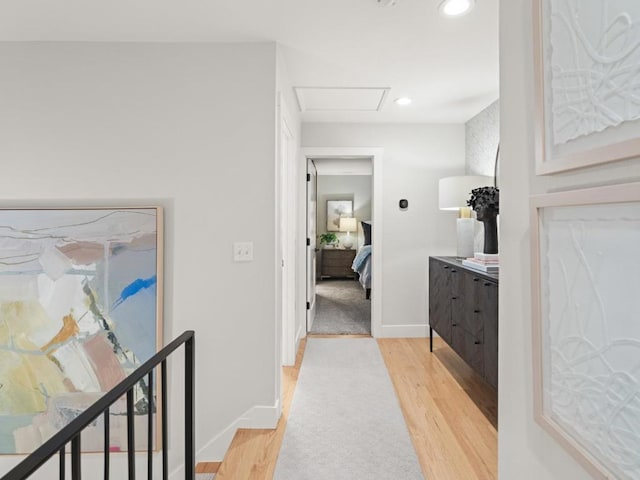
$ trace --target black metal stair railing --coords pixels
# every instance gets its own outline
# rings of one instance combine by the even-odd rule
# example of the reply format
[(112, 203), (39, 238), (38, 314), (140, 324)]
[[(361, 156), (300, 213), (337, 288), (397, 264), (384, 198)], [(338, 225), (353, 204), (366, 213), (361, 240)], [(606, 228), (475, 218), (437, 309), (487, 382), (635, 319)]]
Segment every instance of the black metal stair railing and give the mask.
[[(71, 442), (71, 460), (70, 467), (72, 480), (81, 480), (81, 432), (100, 416), (104, 414), (104, 479), (108, 480), (110, 472), (109, 423), (109, 408), (126, 394), (127, 430), (127, 452), (128, 480), (135, 480), (134, 412), (133, 391), (136, 384), (146, 376), (149, 394), (147, 450), (147, 480), (153, 480), (153, 396), (154, 370), (160, 365), (162, 461), (162, 480), (168, 480), (168, 459), (167, 444), (168, 438), (167, 415), (168, 410), (167, 385), (167, 369), (166, 358), (184, 343), (185, 350), (185, 480), (195, 479), (195, 434), (194, 430), (195, 388), (195, 335), (194, 331), (185, 331), (142, 365), (115, 387), (79, 415), (5, 475), (0, 480), (24, 480), (35, 472), (48, 460), (56, 454), (60, 456), (59, 479), (64, 480), (66, 476), (66, 447)], [(97, 478), (94, 471), (90, 478)]]

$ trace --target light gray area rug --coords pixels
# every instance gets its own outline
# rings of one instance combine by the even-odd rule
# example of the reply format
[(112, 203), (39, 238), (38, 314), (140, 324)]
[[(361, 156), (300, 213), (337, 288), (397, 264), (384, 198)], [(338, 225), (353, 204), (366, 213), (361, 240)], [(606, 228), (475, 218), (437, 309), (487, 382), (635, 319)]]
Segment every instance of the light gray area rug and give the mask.
[(316, 286), (316, 316), (310, 332), (314, 334), (371, 334), (371, 301), (366, 299), (365, 292), (360, 283), (354, 280), (333, 280), (319, 281)]
[(424, 478), (389, 375), (375, 340), (366, 338), (346, 339), (308, 338), (307, 344), (285, 431), (283, 442), (276, 465), (274, 480), (355, 480), (388, 479), (411, 480)]

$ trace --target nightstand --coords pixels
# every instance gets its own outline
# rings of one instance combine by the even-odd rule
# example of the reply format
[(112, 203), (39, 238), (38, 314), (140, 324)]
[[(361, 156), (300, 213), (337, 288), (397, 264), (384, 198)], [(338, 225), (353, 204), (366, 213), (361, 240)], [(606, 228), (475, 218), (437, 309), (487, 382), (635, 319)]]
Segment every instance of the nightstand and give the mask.
[(356, 249), (322, 249), (321, 272), (320, 279), (327, 277), (349, 277), (354, 278), (355, 273), (352, 269), (352, 264), (356, 255)]

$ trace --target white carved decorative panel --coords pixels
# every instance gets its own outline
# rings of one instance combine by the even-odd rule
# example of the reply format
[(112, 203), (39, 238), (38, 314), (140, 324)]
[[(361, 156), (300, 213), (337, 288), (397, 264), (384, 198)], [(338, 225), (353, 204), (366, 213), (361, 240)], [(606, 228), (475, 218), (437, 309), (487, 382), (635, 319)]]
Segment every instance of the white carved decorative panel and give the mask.
[(570, 451), (587, 464), (599, 478), (640, 479), (640, 184), (628, 185), (538, 196), (533, 199), (534, 270), (539, 276), (535, 281), (534, 295), (537, 337), (534, 347), (537, 372), (537, 417)]
[(536, 85), (538, 92), (538, 156), (537, 173), (544, 174), (635, 156), (639, 154), (640, 120), (640, 0), (534, 0), (534, 10), (536, 42)]
[(553, 143), (558, 146), (578, 137), (602, 131), (640, 118), (640, 3), (636, 0), (564, 0), (551, 2), (551, 28), (550, 32), (551, 62)]

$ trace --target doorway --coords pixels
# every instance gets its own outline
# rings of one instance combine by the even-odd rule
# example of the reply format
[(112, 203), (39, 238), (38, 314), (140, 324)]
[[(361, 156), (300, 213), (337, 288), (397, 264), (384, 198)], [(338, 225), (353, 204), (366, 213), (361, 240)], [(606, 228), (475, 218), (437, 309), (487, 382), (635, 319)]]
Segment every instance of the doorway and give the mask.
[(315, 318), (308, 331), (312, 334), (331, 335), (371, 335), (371, 278), (372, 172), (371, 158), (342, 159), (314, 159), (314, 166), (317, 170), (315, 190), (317, 199), (315, 211), (317, 220), (316, 227), (320, 242), (315, 252), (317, 268), (315, 278)]
[[(382, 277), (382, 183), (381, 172), (383, 151), (379, 148), (304, 148), (303, 153), (307, 161), (334, 163), (336, 168), (335, 172), (340, 172), (340, 167), (345, 168), (350, 162), (363, 165), (367, 165), (370, 188), (370, 213), (369, 218), (371, 227), (370, 244), (370, 299), (366, 298), (366, 291), (357, 280), (352, 277), (344, 279), (335, 278), (335, 282), (344, 281), (350, 281), (355, 290), (370, 313), (370, 324), (369, 331), (373, 337), (379, 336), (381, 331), (382, 289), (383, 282)], [(307, 299), (307, 332), (314, 332), (315, 317), (319, 304), (314, 308), (318, 299), (317, 292), (315, 293), (316, 277), (323, 276), (321, 258), (317, 264), (317, 268), (314, 269), (315, 250), (320, 246), (313, 241), (317, 238), (310, 238), (311, 233), (307, 231), (308, 239), (305, 253), (306, 261)], [(361, 224), (357, 223), (358, 229), (355, 233), (358, 243), (353, 239), (354, 243), (352, 255), (357, 253), (357, 248), (364, 243), (364, 235)], [(336, 232), (336, 236), (344, 243), (346, 232)], [(319, 223), (315, 222), (316, 232), (322, 231)], [(316, 206), (319, 212), (323, 207), (319, 202)], [(322, 280), (330, 280), (330, 274)], [(329, 221), (323, 216), (322, 223)], [(307, 226), (311, 223), (307, 220)], [(349, 174), (353, 175), (353, 170)]]

